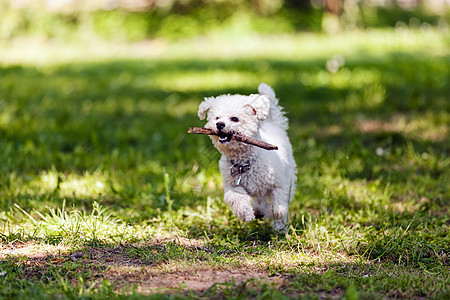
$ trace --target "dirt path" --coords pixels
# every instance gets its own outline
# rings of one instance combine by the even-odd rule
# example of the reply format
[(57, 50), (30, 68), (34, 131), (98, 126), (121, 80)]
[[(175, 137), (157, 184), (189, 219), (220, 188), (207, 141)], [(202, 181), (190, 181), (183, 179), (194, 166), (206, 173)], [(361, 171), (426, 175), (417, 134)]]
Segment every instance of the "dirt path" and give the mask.
[(87, 247), (77, 251), (71, 252), (69, 248), (62, 246), (43, 245), (31, 242), (17, 243), (2, 246), (0, 250), (0, 259), (11, 259), (25, 266), (22, 276), (30, 280), (53, 276), (49, 273), (57, 269), (76, 285), (79, 274), (86, 274), (88, 280), (99, 285), (106, 279), (113, 284), (118, 291), (122, 290), (126, 291), (135, 288), (136, 292), (144, 294), (149, 294), (157, 292), (184, 291), (204, 292), (214, 285), (231, 283), (237, 285), (241, 285), (247, 282), (258, 281), (272, 281), (277, 278), (268, 278), (268, 273), (257, 269), (251, 266), (214, 266), (206, 262), (197, 261), (178, 263), (173, 261), (161, 264), (153, 264), (141, 258), (131, 255), (129, 251), (130, 247), (138, 248), (149, 246), (120, 245), (109, 247)]

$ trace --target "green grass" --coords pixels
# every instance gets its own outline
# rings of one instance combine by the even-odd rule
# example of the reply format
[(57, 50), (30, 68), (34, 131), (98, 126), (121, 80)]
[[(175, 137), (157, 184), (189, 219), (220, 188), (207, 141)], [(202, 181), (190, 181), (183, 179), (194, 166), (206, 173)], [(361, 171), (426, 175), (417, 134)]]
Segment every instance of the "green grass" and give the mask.
[[(20, 40), (0, 46), (0, 298), (137, 298), (306, 298), (378, 299), (387, 298), (445, 298), (449, 296), (449, 223), (450, 141), (448, 137), (450, 118), (450, 79), (449, 40), (444, 31), (424, 30), (372, 31), (348, 33), (335, 37), (313, 34), (273, 37), (249, 37), (234, 41), (211, 36), (173, 44), (162, 42), (113, 45), (97, 41), (92, 51), (84, 45), (34, 42), (33, 53)], [(286, 235), (276, 235), (265, 222), (242, 223), (236, 220), (222, 200), (222, 184), (217, 165), (219, 155), (206, 137), (187, 135), (187, 127), (203, 125), (195, 114), (202, 97), (227, 93), (253, 94), (262, 80), (273, 86), (290, 118), (290, 134), (299, 171), (298, 189), (291, 207), (290, 230)], [(342, 64), (334, 74), (326, 69), (334, 61)]]

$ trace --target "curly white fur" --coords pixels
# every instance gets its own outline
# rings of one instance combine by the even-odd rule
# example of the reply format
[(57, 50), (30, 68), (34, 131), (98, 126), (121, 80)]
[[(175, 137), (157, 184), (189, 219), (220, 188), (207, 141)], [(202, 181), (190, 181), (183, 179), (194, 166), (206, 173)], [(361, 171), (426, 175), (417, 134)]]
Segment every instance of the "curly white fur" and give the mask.
[[(296, 180), (296, 165), (293, 157), (292, 148), (287, 134), (288, 122), (272, 88), (265, 83), (261, 83), (258, 88), (259, 94), (253, 94), (248, 96), (240, 95), (226, 95), (206, 98), (199, 106), (198, 115), (200, 119), (205, 119), (207, 111), (207, 123), (204, 127), (223, 132), (224, 137), (210, 136), (214, 145), (222, 154), (219, 164), (224, 184), (224, 200), (230, 207), (232, 211), (240, 220), (251, 221), (257, 216), (272, 220), (274, 228), (279, 232), (286, 231), (289, 205), (293, 198)], [(261, 140), (278, 146), (278, 150), (270, 151), (232, 140), (227, 139), (225, 133), (235, 132)]]

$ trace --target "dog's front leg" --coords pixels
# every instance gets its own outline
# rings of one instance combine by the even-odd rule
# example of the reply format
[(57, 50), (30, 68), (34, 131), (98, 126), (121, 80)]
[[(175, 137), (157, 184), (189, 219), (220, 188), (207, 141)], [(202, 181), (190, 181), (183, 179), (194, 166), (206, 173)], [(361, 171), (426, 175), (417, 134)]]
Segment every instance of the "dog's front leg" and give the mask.
[(253, 209), (251, 205), (251, 197), (247, 193), (242, 187), (233, 187), (225, 190), (224, 197), (224, 202), (228, 204), (232, 211), (240, 220), (249, 222), (255, 218)]

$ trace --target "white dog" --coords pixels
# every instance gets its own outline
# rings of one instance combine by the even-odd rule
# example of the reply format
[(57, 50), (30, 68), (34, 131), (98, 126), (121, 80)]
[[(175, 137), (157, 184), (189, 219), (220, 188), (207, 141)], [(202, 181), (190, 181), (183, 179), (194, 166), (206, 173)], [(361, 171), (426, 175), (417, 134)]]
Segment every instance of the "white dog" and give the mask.
[[(219, 136), (210, 136), (214, 145), (222, 155), (219, 164), (224, 184), (224, 200), (230, 207), (232, 211), (241, 221), (252, 221), (255, 217), (260, 218), (272, 219), (275, 230), (282, 232), (286, 230), (289, 205), (294, 196), (296, 179), (296, 165), (293, 157), (292, 148), (287, 134), (288, 122), (272, 88), (263, 82), (258, 88), (259, 94), (253, 94), (248, 96), (238, 95), (226, 95), (206, 98), (199, 106), (198, 115), (201, 120), (205, 119), (205, 115), (208, 110), (206, 128), (219, 131)], [(233, 140), (232, 133), (237, 133), (255, 138), (278, 146), (278, 150), (270, 151)]]

